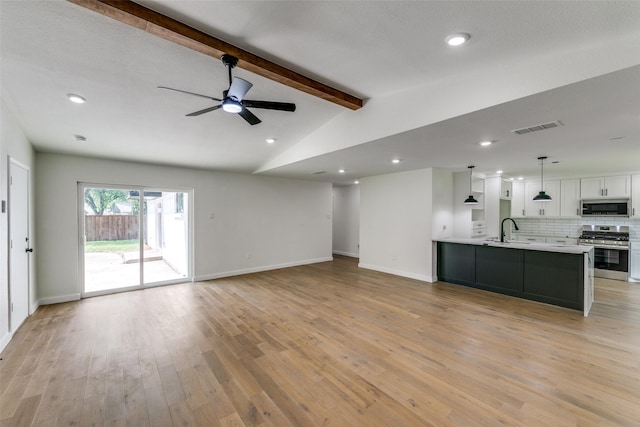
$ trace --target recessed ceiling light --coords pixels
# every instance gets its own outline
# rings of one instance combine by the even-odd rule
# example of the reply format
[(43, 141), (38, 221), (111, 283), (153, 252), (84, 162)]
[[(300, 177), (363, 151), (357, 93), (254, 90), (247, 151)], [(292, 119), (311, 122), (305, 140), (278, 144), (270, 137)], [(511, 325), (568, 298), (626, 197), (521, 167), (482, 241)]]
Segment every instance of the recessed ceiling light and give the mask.
[(266, 143), (271, 144), (275, 143), (276, 139), (274, 138), (268, 138), (264, 141), (266, 141)]
[(504, 172), (501, 170), (497, 170), (496, 172), (497, 174), (501, 174)]
[(338, 172), (342, 174), (343, 173), (345, 173), (345, 169), (339, 169), (339, 171)]
[(448, 45), (453, 46), (459, 46), (467, 42), (470, 38), (470, 34), (466, 33), (455, 33), (457, 34), (452, 34), (448, 36), (445, 40)]
[(355, 180), (354, 183), (355, 184), (359, 184), (360, 183), (359, 180)]
[(523, 180), (523, 177), (519, 177), (516, 179), (520, 180)]
[(514, 181), (514, 178), (512, 177), (507, 179), (510, 181)]
[(69, 93), (71, 94), (67, 94), (68, 99), (72, 102), (79, 104), (81, 104), (86, 103), (86, 99), (83, 97), (79, 95)]
[(85, 136), (79, 135), (74, 135), (75, 139), (78, 141), (79, 141), (83, 142), (87, 140)]
[(479, 144), (482, 146), (489, 146), (494, 142), (487, 140), (485, 141), (481, 141)]
[(391, 161), (392, 163), (397, 164), (401, 162), (401, 160), (399, 159), (392, 159)]

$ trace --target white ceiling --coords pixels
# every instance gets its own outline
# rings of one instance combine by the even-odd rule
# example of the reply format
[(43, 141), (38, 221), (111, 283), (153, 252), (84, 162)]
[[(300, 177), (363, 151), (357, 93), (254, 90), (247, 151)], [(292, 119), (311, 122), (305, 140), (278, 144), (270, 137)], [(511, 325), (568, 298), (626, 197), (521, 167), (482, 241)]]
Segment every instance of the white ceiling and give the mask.
[[(126, 160), (349, 183), (359, 177), (434, 166), (464, 171), (469, 163), (488, 175), (501, 168), (508, 176), (535, 176), (539, 170), (537, 156), (550, 156), (546, 174), (564, 176), (640, 169), (640, 2), (560, 2), (300, 1), (143, 1), (139, 3), (291, 69), (365, 99), (362, 110), (351, 111), (237, 68), (234, 74), (254, 83), (248, 98), (297, 103), (296, 113), (253, 109), (263, 122), (255, 127), (220, 110), (197, 117), (183, 115), (213, 105), (205, 99), (160, 90), (155, 87), (163, 85), (219, 97), (228, 84), (225, 67), (218, 61), (65, 1), (0, 1), (0, 90), (3, 98), (37, 150)], [(519, 136), (510, 130), (560, 119), (563, 127)], [(472, 34), (469, 44), (453, 49), (443, 42), (447, 35), (461, 30)], [(89, 100), (85, 105), (70, 104), (65, 94), (78, 93)], [(487, 149), (481, 149), (476, 142), (488, 138), (497, 142)], [(396, 166), (388, 161), (394, 156), (404, 160)], [(272, 146), (265, 143), (267, 136), (278, 139)], [(75, 134), (86, 136), (87, 142), (75, 141)]]

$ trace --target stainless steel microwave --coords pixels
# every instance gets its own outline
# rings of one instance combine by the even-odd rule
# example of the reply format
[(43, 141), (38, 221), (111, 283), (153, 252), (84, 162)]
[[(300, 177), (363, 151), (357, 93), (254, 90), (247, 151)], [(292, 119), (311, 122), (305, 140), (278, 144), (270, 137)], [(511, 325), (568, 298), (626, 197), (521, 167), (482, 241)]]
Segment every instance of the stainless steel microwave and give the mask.
[(582, 216), (606, 216), (629, 217), (630, 205), (629, 199), (598, 199), (596, 200), (582, 200)]

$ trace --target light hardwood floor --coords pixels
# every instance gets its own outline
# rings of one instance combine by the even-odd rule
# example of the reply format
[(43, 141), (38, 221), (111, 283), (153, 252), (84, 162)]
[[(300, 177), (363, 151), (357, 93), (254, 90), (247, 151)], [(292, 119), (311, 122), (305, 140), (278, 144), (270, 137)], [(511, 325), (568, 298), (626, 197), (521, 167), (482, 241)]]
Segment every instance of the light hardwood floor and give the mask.
[(25, 322), (3, 353), (0, 365), (0, 426), (106, 425), (179, 426), (464, 426), (497, 425), (550, 426), (640, 426), (640, 285), (597, 279), (596, 300), (589, 318), (579, 312), (443, 283), (430, 284), (360, 269), (354, 260), (337, 256), (336, 261), (212, 281), (163, 287), (42, 307)]

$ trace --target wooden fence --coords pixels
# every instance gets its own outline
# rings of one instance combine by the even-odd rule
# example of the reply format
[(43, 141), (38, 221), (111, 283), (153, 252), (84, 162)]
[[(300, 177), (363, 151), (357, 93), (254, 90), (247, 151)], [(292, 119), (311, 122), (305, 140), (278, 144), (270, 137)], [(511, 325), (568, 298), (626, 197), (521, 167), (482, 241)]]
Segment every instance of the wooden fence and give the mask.
[(138, 215), (85, 215), (85, 231), (86, 241), (105, 241), (128, 240), (137, 239), (139, 235), (139, 219)]

